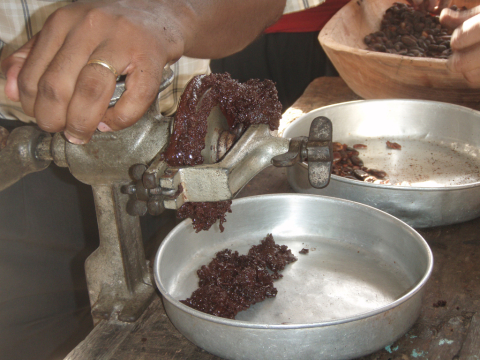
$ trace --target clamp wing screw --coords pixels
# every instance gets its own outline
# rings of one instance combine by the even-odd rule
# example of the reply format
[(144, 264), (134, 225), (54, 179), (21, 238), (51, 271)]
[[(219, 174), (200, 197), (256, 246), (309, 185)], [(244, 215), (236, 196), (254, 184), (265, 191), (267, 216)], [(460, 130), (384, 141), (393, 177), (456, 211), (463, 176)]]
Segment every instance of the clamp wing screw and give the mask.
[(316, 188), (322, 188), (327, 186), (329, 182), (332, 166), (333, 157), (332, 138), (332, 122), (327, 117), (321, 116), (316, 118), (312, 121), (308, 138), (304, 136), (298, 137), (291, 139), (288, 152), (274, 157), (272, 160), (272, 164), (277, 167), (283, 167), (292, 166), (297, 163), (305, 161), (308, 163), (308, 173), (310, 184)]

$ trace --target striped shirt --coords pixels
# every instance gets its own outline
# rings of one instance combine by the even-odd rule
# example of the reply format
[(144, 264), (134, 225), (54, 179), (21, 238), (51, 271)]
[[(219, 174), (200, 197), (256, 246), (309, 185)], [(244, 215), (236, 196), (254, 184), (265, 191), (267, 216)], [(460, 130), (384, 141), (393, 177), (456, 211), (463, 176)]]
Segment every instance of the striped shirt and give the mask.
[[(0, 61), (7, 57), (29, 40), (32, 36), (41, 30), (44, 22), (55, 10), (76, 0), (63, 1), (59, 0), (0, 0)], [(188, 82), (196, 75), (210, 73), (209, 60), (183, 57), (172, 66), (174, 73), (174, 82), (160, 94), (160, 110), (166, 115), (170, 115), (175, 112), (180, 96)], [(3, 90), (6, 80), (4, 73), (0, 73), (0, 118), (13, 120), (17, 119), (26, 122), (36, 121), (23, 113), (20, 103), (13, 102), (6, 98)], [(303, 10), (321, 4), (325, 0), (287, 0), (284, 14)]]

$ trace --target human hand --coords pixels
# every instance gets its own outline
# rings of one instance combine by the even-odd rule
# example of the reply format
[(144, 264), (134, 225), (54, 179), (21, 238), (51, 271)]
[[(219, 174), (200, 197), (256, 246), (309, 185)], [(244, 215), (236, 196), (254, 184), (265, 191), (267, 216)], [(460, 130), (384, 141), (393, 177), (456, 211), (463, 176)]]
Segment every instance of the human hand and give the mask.
[[(255, 39), (264, 29), (279, 18), (285, 7), (285, 0), (129, 0), (80, 0), (58, 10), (49, 17), (41, 31), (22, 47), (2, 62), (2, 70), (8, 79), (5, 88), (6, 95), (13, 101), (20, 101), (25, 113), (36, 118), (39, 126), (49, 132), (63, 131), (71, 143), (82, 144), (88, 142), (97, 127), (102, 130), (118, 130), (130, 126), (140, 118), (154, 100), (158, 91), (164, 66), (175, 62), (182, 56), (208, 59), (225, 57), (242, 49)], [(126, 90), (113, 108), (107, 108), (116, 84), (115, 72), (126, 76), (125, 84)], [(99, 59), (101, 63), (90, 63)]]
[(452, 0), (407, 0), (409, 4), (413, 6), (416, 10), (417, 9), (425, 11), (428, 11), (432, 13), (440, 13), (441, 10), (445, 8), (449, 7)]
[[(156, 97), (160, 85), (162, 72), (165, 65), (178, 59), (183, 53), (183, 28), (176, 19), (171, 8), (144, 0), (127, 0), (122, 2), (103, 0), (92, 2), (76, 2), (57, 11), (49, 17), (41, 31), (22, 47), (2, 62), (2, 69), (7, 78), (5, 90), (7, 96), (14, 101), (20, 101), (26, 114), (35, 117), (39, 126), (49, 132), (63, 131), (70, 142), (80, 144), (88, 142), (97, 127), (104, 130), (118, 130), (130, 126), (142, 116)], [(120, 74), (126, 75), (126, 90), (114, 107), (108, 108), (109, 101), (114, 91), (116, 82), (115, 70)], [(86, 65), (91, 60), (99, 59), (114, 67), (113, 71), (99, 64)]]
[(453, 51), (453, 55), (447, 60), (447, 67), (454, 72), (462, 73), (466, 80), (473, 85), (480, 86), (480, 5), (469, 10), (461, 11), (455, 11), (448, 9), (444, 9), (440, 15), (440, 19), (441, 23), (455, 29), (451, 38), (451, 47)]

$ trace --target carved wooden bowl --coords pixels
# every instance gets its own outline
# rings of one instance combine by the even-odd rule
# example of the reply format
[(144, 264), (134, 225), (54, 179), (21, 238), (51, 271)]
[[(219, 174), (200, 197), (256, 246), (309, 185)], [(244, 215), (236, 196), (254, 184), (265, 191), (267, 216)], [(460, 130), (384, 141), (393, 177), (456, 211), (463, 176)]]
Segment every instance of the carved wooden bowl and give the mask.
[(480, 84), (474, 86), (466, 81), (463, 75), (449, 71), (446, 65), (447, 60), (441, 59), (413, 57), (369, 51), (363, 40), (366, 35), (379, 30), (381, 20), (386, 10), (394, 4), (393, 0), (353, 0), (346, 5), (328, 22), (319, 35), (319, 40), (323, 48), (343, 79), (354, 92), (365, 99), (381, 99), (398, 98), (432, 100), (458, 104), (466, 106), (478, 106), (480, 99)]

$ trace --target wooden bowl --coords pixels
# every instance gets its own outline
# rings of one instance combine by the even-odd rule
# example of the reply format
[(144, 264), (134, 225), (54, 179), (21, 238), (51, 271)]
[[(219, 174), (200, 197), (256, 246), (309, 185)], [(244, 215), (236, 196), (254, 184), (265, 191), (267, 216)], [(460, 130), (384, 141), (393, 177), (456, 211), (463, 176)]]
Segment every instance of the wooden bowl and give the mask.
[(394, 0), (352, 0), (339, 11), (325, 26), (319, 35), (319, 40), (326, 53), (347, 85), (358, 95), (365, 99), (409, 98), (439, 101), (458, 104), (466, 106), (478, 106), (480, 99), (480, 83), (474, 86), (466, 81), (462, 74), (450, 72), (447, 68), (445, 59), (423, 58), (410, 57), (392, 54), (368, 51), (363, 40), (365, 36), (380, 29), (380, 23), (386, 10), (393, 5)]

